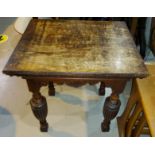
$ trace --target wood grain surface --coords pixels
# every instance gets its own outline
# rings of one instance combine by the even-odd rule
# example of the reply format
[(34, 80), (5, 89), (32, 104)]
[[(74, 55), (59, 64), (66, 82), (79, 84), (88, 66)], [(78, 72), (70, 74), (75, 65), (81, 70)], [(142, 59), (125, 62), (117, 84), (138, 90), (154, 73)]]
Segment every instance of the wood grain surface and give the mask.
[(3, 71), (5, 73), (11, 75), (22, 75), (27, 76), (31, 75), (50, 76), (74, 76), (78, 75), (92, 77), (103, 77), (107, 76), (114, 77), (145, 77), (148, 73), (145, 67), (144, 63), (139, 54), (136, 48), (135, 44), (131, 35), (127, 28), (126, 24), (122, 22), (98, 21), (91, 21), (69, 20), (44, 20), (32, 19), (27, 29), (13, 53)]

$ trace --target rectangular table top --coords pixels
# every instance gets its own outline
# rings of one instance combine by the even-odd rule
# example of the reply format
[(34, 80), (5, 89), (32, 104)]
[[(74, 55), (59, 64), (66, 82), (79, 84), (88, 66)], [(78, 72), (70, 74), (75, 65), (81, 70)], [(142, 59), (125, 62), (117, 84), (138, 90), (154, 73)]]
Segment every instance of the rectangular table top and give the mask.
[(108, 21), (91, 21), (69, 20), (46, 20), (32, 19), (27, 28), (21, 39), (10, 58), (3, 71), (5, 73), (9, 75), (28, 76), (47, 76), (51, 77), (58, 76), (70, 77), (75, 76), (100, 77), (145, 77), (148, 73), (145, 66), (143, 61), (138, 52), (132, 37), (125, 23), (124, 22)]

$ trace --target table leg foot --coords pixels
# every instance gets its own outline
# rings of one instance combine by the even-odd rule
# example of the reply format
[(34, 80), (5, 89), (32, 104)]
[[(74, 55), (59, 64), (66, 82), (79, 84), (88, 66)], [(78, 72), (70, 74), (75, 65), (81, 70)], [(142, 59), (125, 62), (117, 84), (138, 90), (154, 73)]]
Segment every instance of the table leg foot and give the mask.
[(48, 86), (48, 92), (49, 96), (55, 96), (55, 90), (53, 82), (50, 82)]
[(104, 120), (101, 124), (101, 131), (104, 132), (108, 132), (110, 129), (110, 123), (111, 122), (107, 121)]
[(111, 120), (115, 118), (119, 110), (121, 103), (118, 97), (118, 95), (113, 94), (109, 97), (107, 97), (105, 101), (103, 110), (104, 120), (101, 125), (101, 130), (104, 132), (106, 132), (110, 130), (110, 126)]
[(43, 132), (47, 132), (48, 130), (48, 124), (46, 120), (42, 122), (40, 122), (40, 131)]
[(100, 96), (104, 96), (105, 94), (105, 86), (104, 82), (101, 82), (99, 90), (99, 94)]

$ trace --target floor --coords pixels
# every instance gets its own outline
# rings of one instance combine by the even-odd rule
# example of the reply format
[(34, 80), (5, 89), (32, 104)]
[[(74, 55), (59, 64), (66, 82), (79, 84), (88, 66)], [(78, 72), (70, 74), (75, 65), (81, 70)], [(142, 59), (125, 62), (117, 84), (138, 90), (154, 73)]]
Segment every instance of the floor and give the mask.
[(0, 34), (2, 34), (8, 26), (9, 25), (13, 23), (15, 21), (16, 17), (6, 17), (8, 18), (4, 17), (0, 17)]
[[(1, 73), (0, 73), (0, 131), (0, 136), (39, 136), (68, 137), (82, 136), (85, 137), (114, 137), (118, 136), (118, 132), (116, 119), (113, 120), (111, 124), (111, 128), (110, 132), (101, 132), (100, 125), (103, 119), (102, 112), (103, 104), (106, 97), (110, 95), (111, 91), (111, 88), (106, 88), (106, 96), (98, 96), (98, 92), (99, 84), (93, 86), (87, 85), (77, 88), (72, 87), (65, 85), (55, 85), (56, 91), (56, 97), (51, 97), (47, 95), (47, 87), (43, 87), (41, 90), (42, 94), (46, 97), (48, 104), (48, 108), (49, 108), (47, 120), (49, 124), (49, 131), (46, 133), (41, 133), (39, 130), (39, 124), (33, 115), (29, 103), (29, 99), (31, 98), (31, 94), (28, 90), (25, 80), (18, 77), (10, 77)], [(8, 35), (9, 39), (8, 41), (0, 45), (0, 72), (3, 68), (16, 45), (20, 39), (21, 35), (17, 33), (14, 28), (12, 23), (5, 31), (4, 33)], [(131, 81), (129, 81), (124, 91), (120, 96), (122, 104), (118, 116), (122, 113), (128, 99), (131, 85)]]

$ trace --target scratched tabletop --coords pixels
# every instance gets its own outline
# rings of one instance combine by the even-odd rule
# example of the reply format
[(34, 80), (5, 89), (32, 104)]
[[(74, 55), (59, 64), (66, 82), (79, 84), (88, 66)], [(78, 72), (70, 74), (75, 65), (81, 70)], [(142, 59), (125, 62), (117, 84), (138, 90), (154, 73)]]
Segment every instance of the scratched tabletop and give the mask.
[(69, 20), (46, 20), (32, 19), (18, 44), (5, 67), (3, 72), (9, 75), (30, 76), (38, 75), (39, 76), (68, 76), (79, 75), (83, 76), (85, 75), (93, 77), (103, 77), (107, 76), (114, 77), (145, 77), (148, 73), (145, 66), (143, 61), (138, 52), (132, 37), (125, 23), (124, 22), (110, 21), (91, 21)]

